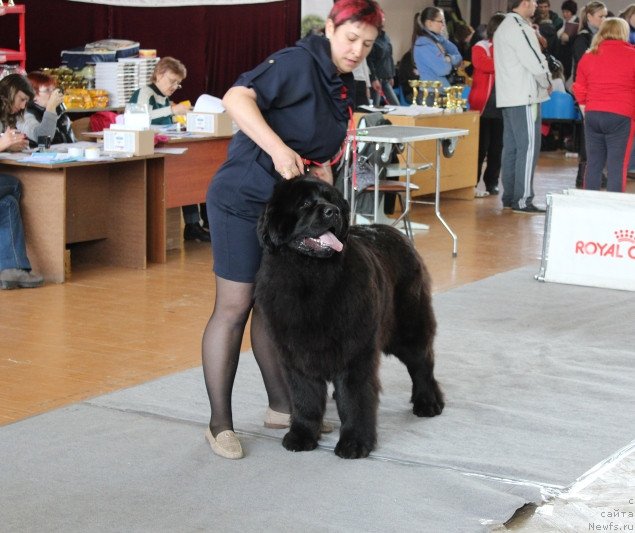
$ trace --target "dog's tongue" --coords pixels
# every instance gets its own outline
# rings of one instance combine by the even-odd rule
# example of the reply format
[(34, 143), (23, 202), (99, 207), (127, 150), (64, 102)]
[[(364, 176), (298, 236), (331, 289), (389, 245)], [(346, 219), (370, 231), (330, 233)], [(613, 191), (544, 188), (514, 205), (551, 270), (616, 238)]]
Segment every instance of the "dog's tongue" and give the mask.
[(338, 252), (341, 252), (343, 248), (343, 245), (332, 232), (328, 231), (319, 237), (318, 239), (321, 245), (326, 246)]

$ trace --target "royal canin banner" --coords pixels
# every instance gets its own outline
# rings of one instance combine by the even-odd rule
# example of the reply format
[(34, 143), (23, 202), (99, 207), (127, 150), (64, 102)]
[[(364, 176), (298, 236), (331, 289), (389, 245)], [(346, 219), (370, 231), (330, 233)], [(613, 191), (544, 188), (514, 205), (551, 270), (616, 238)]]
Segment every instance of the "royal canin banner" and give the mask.
[(541, 269), (537, 279), (554, 282), (635, 291), (635, 196), (624, 193), (570, 190), (560, 194), (547, 194), (547, 209)]

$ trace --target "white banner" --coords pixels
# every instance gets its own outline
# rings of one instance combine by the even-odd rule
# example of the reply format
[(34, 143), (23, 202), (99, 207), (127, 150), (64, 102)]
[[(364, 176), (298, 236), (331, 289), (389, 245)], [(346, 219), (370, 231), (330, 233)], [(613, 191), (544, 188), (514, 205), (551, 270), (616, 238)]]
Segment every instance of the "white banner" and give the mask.
[(252, 4), (256, 4), (278, 2), (283, 0), (69, 0), (76, 2), (125, 7), (181, 7), (192, 6), (215, 5), (229, 5)]
[(635, 197), (630, 194), (572, 190), (564, 194), (549, 194), (541, 271), (538, 278), (543, 280), (571, 284), (635, 291)]

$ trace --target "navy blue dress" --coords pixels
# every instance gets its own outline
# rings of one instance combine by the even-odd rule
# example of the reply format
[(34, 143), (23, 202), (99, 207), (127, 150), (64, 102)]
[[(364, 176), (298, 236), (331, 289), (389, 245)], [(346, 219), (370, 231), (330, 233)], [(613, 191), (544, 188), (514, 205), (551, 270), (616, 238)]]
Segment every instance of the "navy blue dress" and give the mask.
[[(309, 36), (290, 47), (275, 53), (253, 70), (241, 75), (234, 85), (248, 87), (256, 92), (258, 106), (266, 121), (285, 143), (304, 158), (320, 162), (328, 161), (338, 152), (345, 138), (349, 116), (353, 82), (352, 74), (338, 75), (332, 60), (329, 41), (319, 36)], [(209, 220), (215, 272), (219, 277), (233, 281), (252, 283), (259, 267), (262, 253), (256, 234), (257, 221), (271, 195), (275, 183), (283, 178), (275, 171), (272, 158), (240, 130), (232, 140), (228, 149), (228, 158), (215, 175), (208, 189), (206, 200)]]

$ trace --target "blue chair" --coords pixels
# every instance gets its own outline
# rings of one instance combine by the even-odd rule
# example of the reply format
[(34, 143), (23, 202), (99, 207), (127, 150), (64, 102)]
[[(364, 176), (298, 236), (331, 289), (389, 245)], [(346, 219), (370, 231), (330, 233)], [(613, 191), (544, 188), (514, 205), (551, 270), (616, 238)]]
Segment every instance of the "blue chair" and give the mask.
[(395, 94), (398, 98), (401, 106), (407, 106), (411, 104), (404, 98), (403, 92), (400, 86), (396, 85), (392, 88)]
[(541, 104), (541, 116), (543, 120), (558, 121), (579, 121), (581, 118), (579, 111), (576, 106), (573, 98), (569, 93), (563, 92), (553, 92), (549, 100), (546, 101)]
[(561, 127), (564, 124), (570, 124), (572, 128), (573, 145), (578, 149), (578, 140), (579, 136), (578, 131), (579, 126), (582, 120), (581, 114), (571, 94), (564, 92), (553, 92), (548, 100), (541, 104), (541, 118), (543, 123), (549, 124)]
[[(471, 90), (471, 86), (467, 85), (465, 85), (462, 93), (461, 98), (466, 100), (466, 103)], [(470, 109), (469, 103), (466, 104), (466, 109)]]

